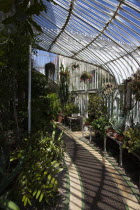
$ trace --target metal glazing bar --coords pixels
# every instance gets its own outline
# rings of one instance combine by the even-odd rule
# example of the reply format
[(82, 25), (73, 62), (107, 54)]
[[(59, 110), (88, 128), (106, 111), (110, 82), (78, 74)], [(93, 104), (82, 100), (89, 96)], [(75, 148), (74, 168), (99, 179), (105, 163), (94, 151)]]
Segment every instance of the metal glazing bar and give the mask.
[[(117, 27), (118, 27), (118, 30), (117, 30), (112, 27), (109, 27), (115, 32), (116, 32), (126, 39), (130, 42), (133, 43), (136, 47), (137, 45), (135, 44), (136, 43), (132, 41), (132, 37), (135, 41), (136, 39), (137, 44), (139, 42), (135, 37), (126, 31), (122, 28), (118, 26), (114, 23), (112, 24)], [(128, 37), (126, 37), (123, 33), (123, 32), (125, 33), (129, 36), (129, 40)], [(122, 32), (120, 31), (121, 29), (122, 31)], [(120, 30), (119, 31), (119, 29), (120, 29)]]
[[(100, 17), (98, 13), (96, 12), (93, 13), (93, 10), (92, 10), (85, 5), (81, 3), (83, 2), (79, 2), (80, 5), (83, 5), (83, 7), (88, 9), (88, 11), (92, 11), (90, 13), (88, 12), (84, 9), (78, 5), (75, 6), (75, 10), (74, 10), (76, 13), (77, 7), (82, 13), (82, 11), (87, 14), (88, 17), (92, 17), (100, 22), (105, 24), (105, 21), (100, 20), (102, 19), (100, 18), (104, 19), (105, 18), (101, 16), (101, 18)], [(97, 14), (97, 16), (93, 15), (96, 14)], [(99, 18), (96, 17), (99, 16)], [(107, 22), (107, 19), (106, 20)]]
[[(128, 4), (125, 0), (123, 2), (123, 4), (133, 9), (138, 12), (140, 12), (140, 8), (136, 7), (138, 6), (133, 6), (133, 4), (129, 2)], [(117, 0), (120, 2), (122, 2), (122, 0)]]
[[(104, 11), (105, 13), (105, 10), (100, 8), (97, 6), (95, 5), (99, 5), (101, 7), (105, 8), (105, 9), (110, 11), (113, 12), (114, 12), (114, 10), (110, 8), (98, 1), (95, 1), (93, 0), (91, 4), (91, 2), (89, 3), (90, 2), (86, 0), (82, 0), (88, 4), (92, 5), (91, 6), (101, 11), (101, 12)], [(119, 6), (117, 5), (116, 7), (115, 5), (115, 9)]]
[(139, 18), (132, 13), (128, 12), (126, 9), (122, 8), (121, 7), (121, 11), (125, 12), (126, 13), (132, 17), (133, 18), (137, 20), (138, 21), (140, 21), (140, 18)]
[[(105, 27), (101, 30), (97, 36), (86, 46), (84, 46), (86, 47), (81, 50), (81, 51), (85, 49), (97, 39), (98, 38), (102, 35), (107, 28), (109, 24), (110, 24), (117, 14), (118, 11), (121, 5), (121, 2), (116, 9), (116, 11), (115, 11), (113, 16), (112, 16), (108, 22), (109, 23), (106, 23)], [(78, 54), (80, 52), (79, 50)], [(75, 55), (76, 55), (76, 54), (75, 53)]]
[[(129, 54), (125, 54), (119, 57), (116, 58), (118, 59), (113, 59), (105, 63), (106, 64), (110, 63), (111, 62), (116, 61), (116, 60), (124, 57), (128, 55)], [(129, 52), (130, 54), (136, 51), (138, 48), (136, 49), (132, 50), (134, 51)]]
[[(119, 31), (121, 30), (124, 31), (125, 33), (128, 34), (128, 36), (131, 37), (138, 42), (140, 41), (134, 35), (129, 32), (126, 31), (126, 29), (124, 29), (123, 27), (121, 27), (115, 23), (112, 24), (117, 27), (118, 29), (121, 29)], [(136, 32), (135, 34), (137, 34)], [(130, 40), (131, 41), (131, 39)], [(134, 43), (134, 42), (133, 43)], [(134, 45), (135, 45), (135, 44)]]
[(50, 51), (53, 45), (57, 40), (60, 36), (62, 32), (63, 32), (67, 25), (70, 19), (72, 13), (74, 2), (76, 0), (71, 0), (70, 8), (69, 9), (69, 13), (66, 20), (65, 24), (63, 26), (61, 31), (57, 36), (49, 48), (48, 52), (49, 51)]
[[(107, 37), (119, 46), (124, 50), (125, 50), (126, 53), (128, 51), (125, 49), (118, 43), (113, 39), (111, 39), (113, 38), (107, 35), (105, 36)], [(80, 18), (78, 19), (80, 19), (86, 23), (87, 25), (91, 25), (90, 26), (98, 31), (99, 31), (100, 34), (101, 32), (102, 31), (100, 31), (96, 28), (92, 26), (92, 25), (88, 23), (84, 20)], [(118, 11), (119, 7), (118, 5), (118, 7), (116, 11)], [(135, 60), (137, 63), (137, 59), (136, 61), (135, 57), (133, 57)], [(119, 4), (120, 6), (122, 2), (120, 2), (120, 4)], [(112, 20), (114, 16), (110, 19)], [(77, 15), (75, 14), (74, 14), (75, 16)], [(99, 33), (98, 37), (100, 35)], [(95, 40), (91, 41), (94, 42), (94, 41)], [(90, 44), (91, 43), (87, 44), (90, 45)], [(108, 24), (109, 24), (109, 23), (108, 22)], [(104, 32), (102, 32), (102, 33), (103, 33)]]

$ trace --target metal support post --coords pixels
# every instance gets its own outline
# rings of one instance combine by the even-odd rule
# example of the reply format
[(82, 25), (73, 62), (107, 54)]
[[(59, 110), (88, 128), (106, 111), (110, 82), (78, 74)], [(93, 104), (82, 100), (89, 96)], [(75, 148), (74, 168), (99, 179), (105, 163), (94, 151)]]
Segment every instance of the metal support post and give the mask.
[(82, 139), (84, 136), (84, 117), (82, 117)]
[(91, 144), (92, 138), (92, 128), (93, 127), (89, 126), (90, 132), (90, 137), (89, 141)]
[(29, 46), (29, 62), (28, 77), (28, 133), (31, 133), (31, 50), (32, 48), (30, 44)]
[(107, 139), (105, 135), (104, 137), (104, 152), (106, 152), (106, 143)]
[(120, 145), (120, 157), (119, 164), (121, 168), (122, 166), (122, 142)]

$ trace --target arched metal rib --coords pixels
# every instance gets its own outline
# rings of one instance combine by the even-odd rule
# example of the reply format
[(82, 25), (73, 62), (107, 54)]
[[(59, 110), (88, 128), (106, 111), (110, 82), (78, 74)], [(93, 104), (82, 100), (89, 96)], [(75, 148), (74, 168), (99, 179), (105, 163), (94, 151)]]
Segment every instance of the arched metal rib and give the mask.
[(73, 10), (74, 2), (76, 0), (71, 0), (71, 2), (68, 15), (64, 25), (63, 26), (60, 33), (58, 34), (50, 46), (48, 50), (49, 51), (50, 51), (52, 47), (56, 42), (65, 29), (69, 21)]

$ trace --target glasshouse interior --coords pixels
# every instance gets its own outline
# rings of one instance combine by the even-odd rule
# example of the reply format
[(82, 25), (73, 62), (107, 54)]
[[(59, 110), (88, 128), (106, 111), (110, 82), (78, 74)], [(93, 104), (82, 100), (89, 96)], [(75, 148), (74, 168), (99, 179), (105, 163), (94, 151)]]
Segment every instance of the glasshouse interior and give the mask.
[(0, 0), (0, 121), (0, 209), (11, 210), (128, 210), (140, 210), (140, 0), (134, 0), (10, 0)]

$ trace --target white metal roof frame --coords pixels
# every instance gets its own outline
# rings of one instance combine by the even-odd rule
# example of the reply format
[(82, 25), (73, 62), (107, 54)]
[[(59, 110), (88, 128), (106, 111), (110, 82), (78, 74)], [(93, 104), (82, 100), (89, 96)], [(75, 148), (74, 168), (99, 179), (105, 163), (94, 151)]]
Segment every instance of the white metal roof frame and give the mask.
[(122, 80), (132, 75), (140, 66), (140, 0), (67, 0), (54, 0), (58, 4), (56, 5), (45, 0), (43, 0), (48, 9), (48, 13), (42, 12), (40, 16), (33, 16), (37, 23), (41, 25), (44, 33), (39, 36), (40, 41), (39, 45), (46, 51), (54, 53), (92, 64), (99, 66), (113, 73), (118, 83), (122, 82)]

